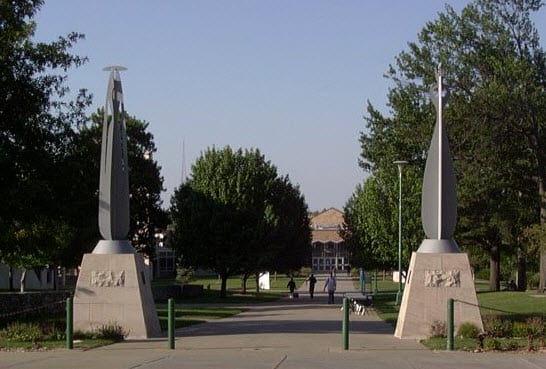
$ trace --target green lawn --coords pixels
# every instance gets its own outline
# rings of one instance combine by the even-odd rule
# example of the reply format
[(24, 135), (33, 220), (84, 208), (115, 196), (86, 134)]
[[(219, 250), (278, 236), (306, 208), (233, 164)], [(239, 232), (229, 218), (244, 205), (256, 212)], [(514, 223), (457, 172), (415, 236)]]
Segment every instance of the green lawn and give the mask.
[[(0, 338), (0, 351), (5, 350), (37, 350), (60, 349), (66, 348), (66, 339), (56, 340), (44, 340), (36, 342), (18, 341), (13, 341)], [(114, 343), (117, 341), (110, 339), (86, 339), (84, 340), (74, 340), (73, 345), (74, 349), (89, 349), (109, 345)]]
[(511, 291), (500, 291), (498, 292), (480, 292), (477, 294), (482, 315), (499, 315), (518, 320), (531, 316), (545, 316), (546, 312), (546, 294), (537, 294), (536, 291), (517, 292)]
[[(535, 290), (523, 292), (507, 291), (490, 292), (482, 290), (477, 291), (478, 302), (482, 316), (489, 315), (493, 315), (502, 316), (514, 320), (525, 321), (526, 317), (537, 316), (546, 317), (546, 294), (537, 294)], [(374, 305), (378, 313), (383, 320), (395, 325), (398, 314), (399, 307), (395, 305), (395, 301), (398, 284), (391, 282), (383, 282), (378, 294), (374, 298)]]
[[(208, 320), (219, 319), (224, 318), (238, 314), (245, 310), (242, 308), (231, 307), (213, 306), (175, 304), (175, 327), (177, 328), (189, 326), (205, 322)], [(167, 330), (168, 322), (168, 309), (166, 304), (157, 304), (157, 311), (160, 325), (162, 330)]]
[[(277, 274), (279, 275), (270, 274), (270, 290), (262, 290), (261, 293), (280, 292), (287, 292), (287, 285), (290, 278), (285, 275)], [(209, 276), (207, 277), (197, 277), (191, 280), (190, 284), (202, 284), (205, 289), (220, 291), (221, 281), (217, 276)], [(240, 277), (237, 276), (228, 278), (227, 285), (227, 290), (233, 292), (242, 292), (242, 281)], [(255, 292), (256, 286), (255, 279), (250, 277), (247, 281), (247, 292)], [(296, 284), (299, 285), (306, 279), (304, 278), (295, 278)]]
[[(242, 294), (242, 284), (241, 280), (238, 276), (229, 278), (227, 282), (227, 295), (224, 299), (219, 297), (221, 284), (221, 280), (217, 276), (197, 277), (193, 279), (189, 283), (194, 284), (203, 285), (204, 289), (203, 296), (192, 298), (185, 298), (176, 302), (182, 304), (186, 303), (193, 304), (198, 303), (215, 304), (219, 303), (228, 304), (240, 304), (270, 302), (289, 295), (287, 285), (289, 277), (280, 274), (276, 276), (271, 274), (270, 281), (270, 290), (262, 290), (256, 292), (255, 280), (252, 278), (247, 281), (247, 288), (246, 293)], [(305, 279), (303, 278), (295, 278), (297, 286), (301, 285)]]
[[(179, 299), (175, 303), (176, 316), (175, 321), (176, 327), (182, 327), (200, 323), (212, 319), (219, 319), (237, 314), (245, 310), (244, 305), (249, 304), (268, 302), (277, 300), (288, 295), (287, 285), (290, 278), (284, 275), (271, 275), (270, 280), (270, 290), (261, 290), (257, 293), (255, 290), (255, 280), (252, 278), (247, 281), (247, 289), (246, 293), (242, 294), (242, 283), (240, 277), (232, 277), (227, 280), (227, 296), (224, 298), (220, 298), (220, 294), (221, 280), (215, 276), (209, 276), (193, 278), (189, 283), (204, 286), (203, 296)], [(167, 330), (167, 304), (158, 304), (157, 308), (160, 324), (163, 330)], [(164, 285), (170, 283), (174, 283), (174, 281), (159, 280), (153, 282), (159, 285)], [(298, 286), (304, 283), (304, 278), (294, 278)]]

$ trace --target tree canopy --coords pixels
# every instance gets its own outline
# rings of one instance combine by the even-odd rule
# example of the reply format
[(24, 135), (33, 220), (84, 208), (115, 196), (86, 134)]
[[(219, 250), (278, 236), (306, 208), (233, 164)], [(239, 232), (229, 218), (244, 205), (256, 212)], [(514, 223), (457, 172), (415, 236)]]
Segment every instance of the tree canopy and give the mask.
[[(1, 1), (0, 3), (0, 101), (0, 188), (4, 197), (0, 211), (0, 261), (23, 268), (51, 265), (75, 266), (79, 264), (83, 253), (91, 251), (99, 237), (97, 223), (99, 162), (102, 112), (93, 115), (91, 125), (85, 111), (91, 102), (91, 96), (82, 89), (72, 101), (69, 97), (68, 71), (85, 63), (87, 58), (70, 54), (70, 50), (84, 35), (71, 33), (50, 43), (33, 41), (36, 25), (33, 19), (43, 4), (41, 0)], [(130, 179), (132, 198), (131, 237), (136, 247), (150, 254), (155, 226), (165, 227), (167, 221), (159, 198), (163, 182), (157, 162), (143, 158), (145, 152), (152, 154), (155, 150), (152, 136), (147, 130), (149, 124), (130, 117), (128, 121)]]
[(228, 277), (239, 273), (248, 275), (270, 267), (287, 268), (295, 268), (303, 265), (310, 253), (310, 234), (307, 217), (307, 206), (298, 189), (290, 184), (288, 178), (278, 176), (276, 168), (256, 149), (233, 151), (229, 146), (222, 149), (209, 148), (200, 156), (192, 166), (191, 178), (176, 190), (171, 202), (171, 214), (174, 227), (172, 244), (179, 251), (182, 264), (214, 270), (222, 279), (221, 296), (226, 296), (226, 282)]
[[(463, 248), (471, 253), (475, 263), (485, 251), (491, 259), (491, 289), (499, 289), (501, 249), (510, 257), (525, 246), (520, 243), (524, 229), (534, 223), (543, 222), (545, 211), (546, 150), (544, 146), (546, 117), (546, 58), (530, 15), (542, 8), (541, 0), (475, 0), (458, 13), (448, 4), (436, 20), (427, 23), (417, 37), (417, 41), (408, 43), (408, 48), (396, 57), (387, 74), (393, 85), (388, 94), (390, 113), (387, 117), (369, 103), (366, 118), (366, 130), (361, 133), (361, 166), (376, 179), (371, 180), (394, 185), (396, 179), (394, 161), (402, 159), (410, 162), (406, 172), (422, 174), (435, 118), (428, 92), (435, 80), (435, 70), (440, 63), (451, 93), (443, 118), (448, 134), (457, 174), (459, 223), (454, 237)], [(419, 204), (410, 202), (412, 219), (420, 217)], [(413, 192), (421, 192), (420, 184), (408, 180)], [(362, 229), (375, 242), (385, 242)], [(354, 195), (359, 198), (364, 193), (357, 191)], [(417, 230), (405, 228), (405, 233)], [(524, 278), (521, 270), (519, 276)]]
[(75, 231), (67, 220), (66, 195), (63, 182), (58, 178), (65, 178), (67, 147), (72, 143), (74, 136), (72, 127), (85, 120), (84, 108), (91, 102), (85, 91), (81, 91), (75, 101), (70, 101), (65, 97), (69, 89), (66, 84), (66, 70), (82, 65), (87, 59), (68, 52), (83, 35), (71, 33), (51, 43), (36, 42), (32, 40), (36, 25), (33, 18), (43, 2), (38, 0), (18, 1), (4, 1), (0, 3), (0, 80), (2, 84), (0, 99), (0, 189), (4, 198), (0, 213), (0, 259), (15, 265), (26, 267), (58, 262)]

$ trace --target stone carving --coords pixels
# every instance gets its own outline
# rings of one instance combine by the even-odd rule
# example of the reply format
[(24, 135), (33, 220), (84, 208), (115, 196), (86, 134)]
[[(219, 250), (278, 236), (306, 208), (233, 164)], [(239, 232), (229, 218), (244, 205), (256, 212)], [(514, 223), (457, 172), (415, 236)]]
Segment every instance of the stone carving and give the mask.
[(454, 269), (446, 272), (439, 270), (425, 270), (425, 287), (460, 287), (460, 270)]
[(110, 270), (106, 271), (91, 271), (91, 286), (96, 287), (124, 287), (125, 283), (125, 271), (116, 272)]

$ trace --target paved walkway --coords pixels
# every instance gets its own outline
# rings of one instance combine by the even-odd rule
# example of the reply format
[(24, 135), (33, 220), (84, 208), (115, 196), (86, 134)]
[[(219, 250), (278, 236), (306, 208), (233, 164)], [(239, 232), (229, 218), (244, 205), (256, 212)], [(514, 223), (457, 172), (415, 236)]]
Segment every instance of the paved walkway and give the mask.
[(276, 303), (250, 306), (247, 311), (236, 316), (176, 330), (176, 350), (168, 350), (166, 339), (128, 341), (88, 351), (74, 350), (60, 350), (44, 352), (0, 352), (0, 369), (43, 369), (47, 368), (66, 369), (70, 368), (85, 369), (97, 368), (134, 369), (218, 368), (227, 369), (277, 369), (308, 368), (312, 369), (395, 368), (454, 368), (528, 369), (546, 368), (546, 354), (496, 353), (479, 353), (430, 351), (414, 340), (399, 340), (393, 336), (393, 328), (382, 321), (373, 313), (362, 316), (350, 315), (350, 329), (349, 350), (342, 350), (341, 322), (342, 316), (340, 309), (342, 292), (354, 291), (351, 280), (339, 277), (335, 305), (327, 305), (327, 295), (322, 292), (323, 280), (319, 279), (316, 297), (311, 300), (306, 292), (306, 285), (300, 287), (300, 299), (284, 299)]

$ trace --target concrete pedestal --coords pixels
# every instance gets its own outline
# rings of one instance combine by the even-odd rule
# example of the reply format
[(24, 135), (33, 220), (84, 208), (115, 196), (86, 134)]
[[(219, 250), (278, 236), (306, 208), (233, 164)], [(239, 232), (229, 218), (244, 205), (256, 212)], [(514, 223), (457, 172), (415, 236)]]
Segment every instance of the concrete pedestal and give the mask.
[(122, 327), (128, 334), (128, 338), (147, 338), (160, 336), (161, 332), (151, 289), (151, 282), (148, 278), (142, 255), (135, 253), (127, 254), (85, 254), (83, 259), (74, 297), (74, 330), (89, 331), (105, 325), (116, 324)]
[(467, 254), (463, 253), (429, 253), (413, 252), (411, 260), (407, 280), (401, 304), (394, 337), (405, 339), (420, 339), (429, 337), (432, 324), (436, 321), (447, 322), (447, 298), (454, 298), (454, 324), (456, 333), (460, 324), (466, 322), (474, 323), (479, 329), (483, 331), (483, 326), (477, 300), (474, 283)]

